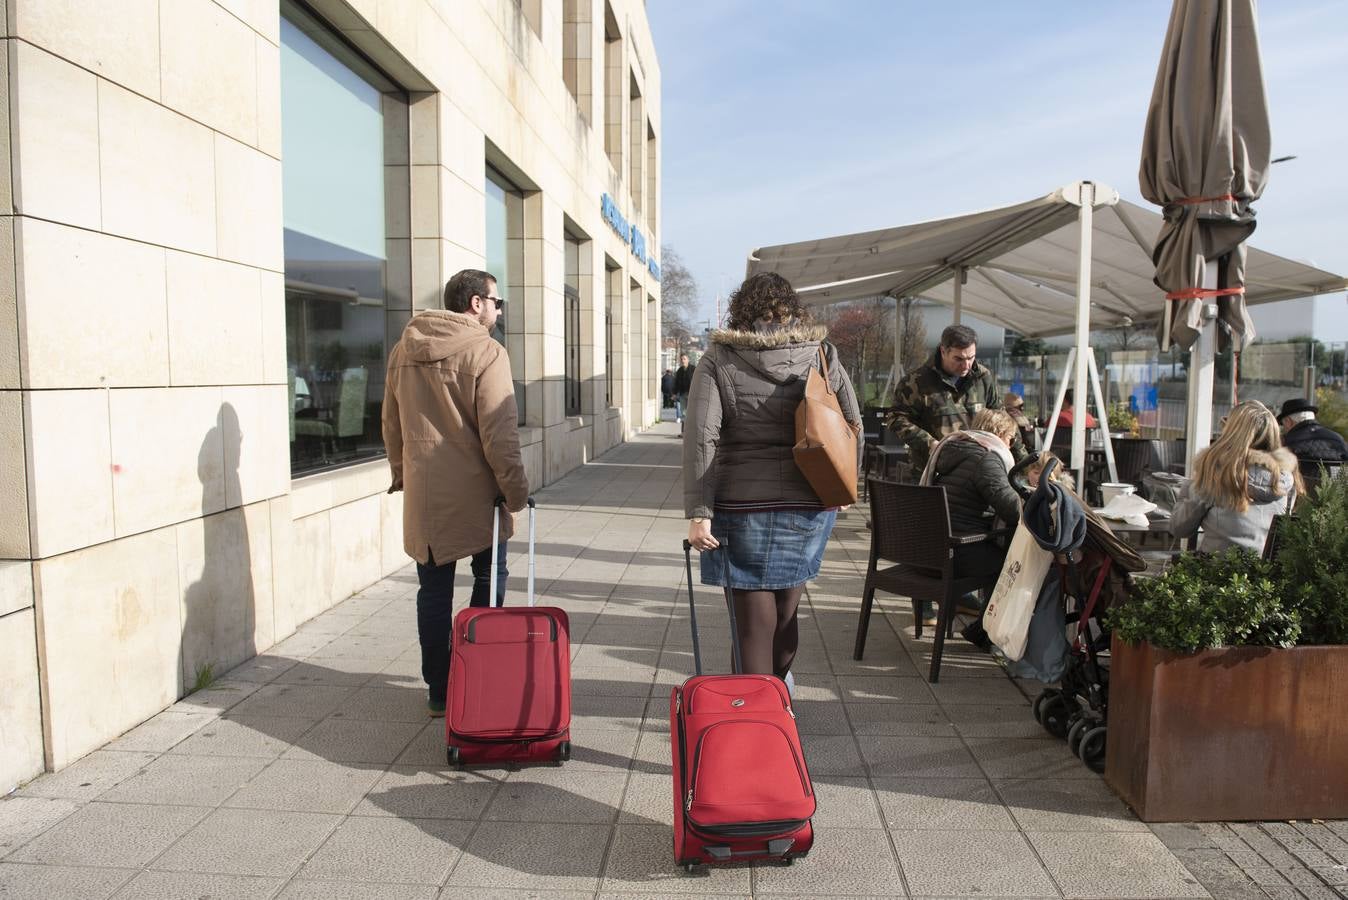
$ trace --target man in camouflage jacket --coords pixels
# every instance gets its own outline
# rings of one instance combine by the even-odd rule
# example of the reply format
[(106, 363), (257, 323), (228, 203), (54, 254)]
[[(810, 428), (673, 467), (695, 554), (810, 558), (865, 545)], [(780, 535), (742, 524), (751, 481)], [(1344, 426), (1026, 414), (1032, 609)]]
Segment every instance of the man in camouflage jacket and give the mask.
[[(1003, 402), (994, 373), (976, 361), (976, 333), (965, 325), (951, 325), (942, 332), (940, 345), (932, 360), (907, 375), (895, 389), (893, 411), (886, 423), (909, 448), (911, 464), (920, 470), (926, 464), (930, 449), (939, 439), (957, 431), (969, 428), (976, 413), (985, 408), (1002, 408)], [(1019, 461), (1027, 452), (1018, 435), (1011, 447), (1013, 456)]]

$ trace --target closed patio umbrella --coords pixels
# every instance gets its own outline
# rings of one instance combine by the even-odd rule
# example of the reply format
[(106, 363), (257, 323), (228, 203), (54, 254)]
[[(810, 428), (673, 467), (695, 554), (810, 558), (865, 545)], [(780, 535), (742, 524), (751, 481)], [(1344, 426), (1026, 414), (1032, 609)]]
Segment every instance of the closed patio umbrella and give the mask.
[[(1146, 123), (1139, 175), (1142, 196), (1163, 208), (1164, 222), (1153, 252), (1155, 283), (1167, 293), (1167, 308), (1159, 330), (1163, 351), (1173, 342), (1186, 349), (1197, 339), (1202, 323), (1201, 305), (1210, 297), (1217, 301), (1220, 346), (1233, 344), (1237, 353), (1252, 343), (1255, 333), (1244, 304), (1245, 241), (1256, 228), (1252, 203), (1262, 194), (1271, 160), (1268, 112), (1260, 65), (1255, 0), (1174, 0)], [(1216, 263), (1216, 285), (1203, 283), (1208, 263)]]

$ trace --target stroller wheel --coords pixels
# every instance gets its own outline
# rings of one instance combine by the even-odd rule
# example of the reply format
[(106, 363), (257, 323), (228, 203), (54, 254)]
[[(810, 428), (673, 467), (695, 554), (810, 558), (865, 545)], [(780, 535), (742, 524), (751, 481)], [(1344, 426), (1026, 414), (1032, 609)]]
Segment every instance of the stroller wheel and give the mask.
[(1053, 698), (1060, 695), (1060, 691), (1052, 688), (1046, 688), (1037, 696), (1033, 704), (1032, 708), (1034, 716), (1037, 722), (1043, 725), (1043, 710), (1045, 705)]
[(1069, 749), (1074, 755), (1078, 755), (1083, 735), (1092, 727), (1093, 723), (1084, 716), (1076, 714), (1069, 718), (1069, 724), (1066, 738)]
[(1098, 726), (1088, 730), (1082, 735), (1078, 755), (1085, 764), (1092, 770), (1098, 773), (1103, 773), (1105, 766), (1105, 758), (1107, 738), (1107, 726)]
[(1078, 709), (1077, 704), (1064, 695), (1058, 694), (1044, 702), (1042, 709), (1041, 725), (1053, 736), (1063, 740), (1067, 737), (1069, 719)]

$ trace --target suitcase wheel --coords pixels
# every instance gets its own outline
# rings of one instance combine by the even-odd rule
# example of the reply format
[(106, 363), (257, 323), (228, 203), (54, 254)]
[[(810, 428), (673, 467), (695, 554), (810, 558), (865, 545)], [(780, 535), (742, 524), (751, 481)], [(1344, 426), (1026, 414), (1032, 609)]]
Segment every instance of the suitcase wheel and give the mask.
[(684, 871), (689, 874), (694, 874), (697, 869), (697, 863), (693, 862), (684, 862), (683, 867)]
[(454, 767), (460, 767), (462, 763), (460, 749), (452, 746), (447, 748), (447, 760), (449, 764)]
[(784, 867), (792, 866), (795, 858), (791, 856), (786, 856), (781, 859), (779, 864)]
[(560, 763), (567, 761), (571, 758), (571, 743), (568, 741), (562, 741), (558, 747), (556, 760)]

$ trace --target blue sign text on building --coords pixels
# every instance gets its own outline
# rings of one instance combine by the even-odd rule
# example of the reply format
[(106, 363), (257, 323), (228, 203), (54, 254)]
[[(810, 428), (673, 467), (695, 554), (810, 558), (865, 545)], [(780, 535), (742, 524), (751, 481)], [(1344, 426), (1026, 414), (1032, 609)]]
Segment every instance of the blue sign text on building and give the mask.
[(601, 209), (603, 217), (612, 229), (629, 247), (638, 260), (646, 264), (647, 269), (656, 281), (660, 281), (660, 267), (653, 257), (648, 258), (645, 237), (635, 225), (631, 225), (622, 214), (617, 203), (605, 192), (601, 197)]

